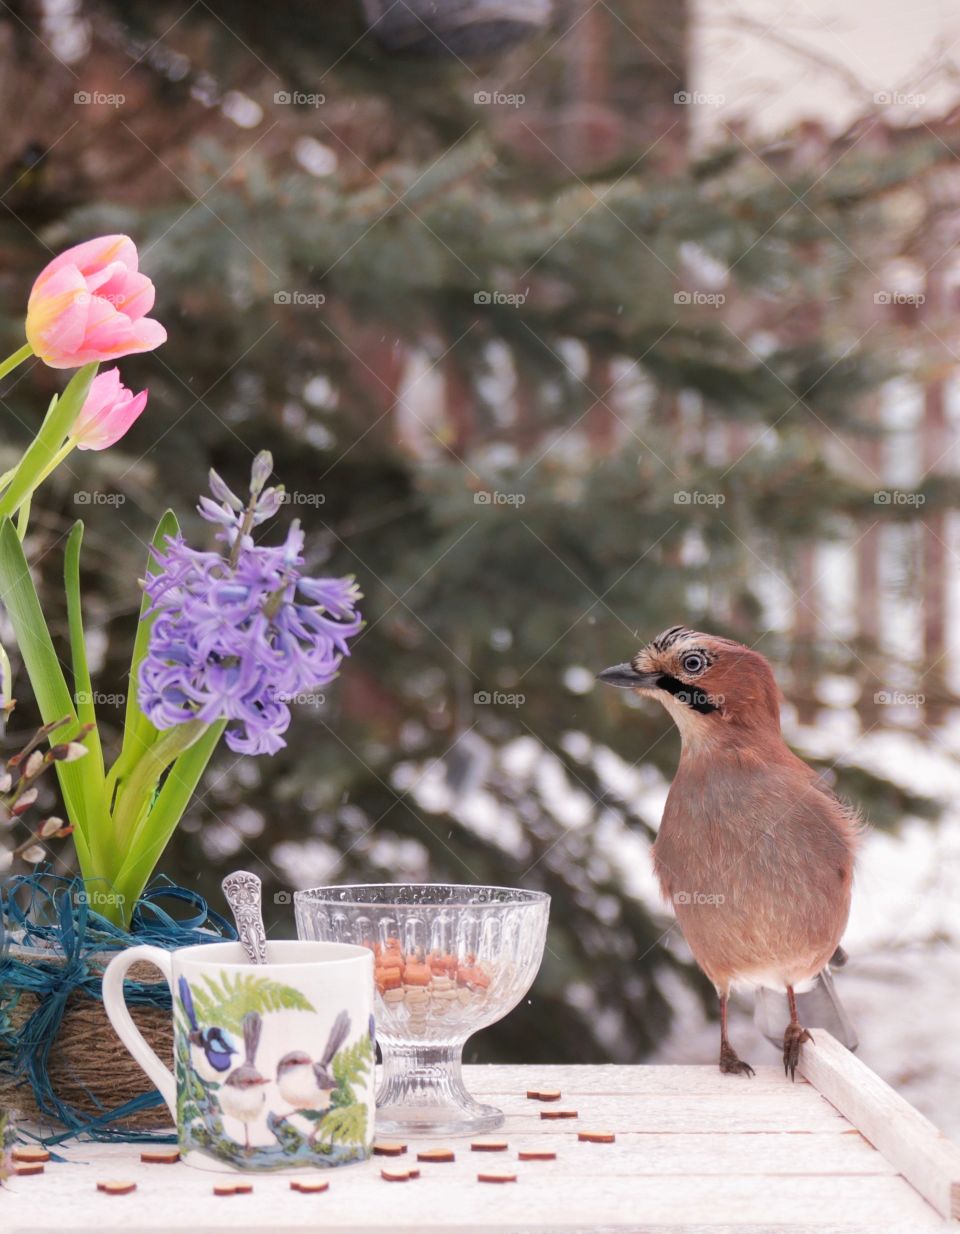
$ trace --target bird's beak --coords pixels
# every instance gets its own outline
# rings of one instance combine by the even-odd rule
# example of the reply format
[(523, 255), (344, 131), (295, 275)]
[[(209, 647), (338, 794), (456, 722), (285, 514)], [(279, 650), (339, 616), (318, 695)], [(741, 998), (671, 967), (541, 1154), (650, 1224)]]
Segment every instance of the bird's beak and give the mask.
[(644, 673), (636, 671), (628, 661), (608, 668), (597, 674), (597, 679), (607, 684), (621, 688), (652, 688), (657, 685), (660, 674), (656, 673)]

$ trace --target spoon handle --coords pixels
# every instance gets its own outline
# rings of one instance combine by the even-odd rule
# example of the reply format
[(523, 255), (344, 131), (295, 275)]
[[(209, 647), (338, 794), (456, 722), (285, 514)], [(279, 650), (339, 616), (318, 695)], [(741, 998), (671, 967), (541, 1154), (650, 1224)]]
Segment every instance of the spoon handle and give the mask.
[(261, 904), (262, 886), (261, 881), (255, 874), (241, 870), (226, 876), (221, 883), (224, 895), (235, 919), (239, 939), (253, 964), (266, 964), (266, 937), (262, 917)]

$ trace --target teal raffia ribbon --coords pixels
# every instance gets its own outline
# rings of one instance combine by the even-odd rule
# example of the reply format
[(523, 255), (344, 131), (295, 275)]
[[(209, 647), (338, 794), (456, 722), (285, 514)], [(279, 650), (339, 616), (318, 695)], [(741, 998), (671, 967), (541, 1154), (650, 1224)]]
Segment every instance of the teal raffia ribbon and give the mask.
[[(100, 1141), (171, 1141), (173, 1137), (165, 1133), (126, 1130), (113, 1125), (125, 1117), (164, 1104), (156, 1089), (109, 1109), (87, 1090), (87, 1095), (100, 1111), (92, 1117), (61, 1098), (53, 1089), (47, 1068), (51, 1050), (55, 1050), (66, 1006), (72, 994), (102, 1002), (101, 983), (106, 954), (147, 943), (170, 950), (193, 945), (237, 938), (233, 924), (209, 908), (201, 895), (161, 877), (150, 884), (136, 905), (129, 932), (109, 921), (90, 905), (91, 894), (80, 879), (60, 877), (43, 870), (8, 879), (0, 891), (0, 1084), (29, 1084), (36, 1106), (45, 1116), (58, 1120), (67, 1130), (42, 1139), (48, 1146), (82, 1133)], [(166, 982), (145, 983), (127, 979), (127, 1005), (172, 1009)], [(37, 1009), (17, 1028), (12, 1015), (21, 998), (29, 993), (37, 1000)], [(175, 918), (160, 903), (170, 901), (191, 911), (188, 916)], [(38, 951), (28, 958), (12, 953), (12, 940)], [(113, 1031), (105, 1020), (105, 1032)]]

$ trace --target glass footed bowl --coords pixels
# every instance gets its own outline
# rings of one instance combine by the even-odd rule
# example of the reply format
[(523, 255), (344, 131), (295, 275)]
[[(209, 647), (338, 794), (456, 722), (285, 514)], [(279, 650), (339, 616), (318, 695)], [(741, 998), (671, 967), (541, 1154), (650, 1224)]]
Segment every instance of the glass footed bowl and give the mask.
[(356, 943), (369, 947), (375, 955), (377, 1041), (383, 1056), (382, 1082), (377, 1094), (377, 1132), (400, 1136), (471, 1135), (496, 1129), (504, 1122), (502, 1110), (478, 1103), (465, 1089), (461, 1071), (462, 1050), (468, 1036), (504, 1017), (527, 993), (539, 969), (545, 943), (550, 897), (544, 893), (489, 886), (383, 884), (316, 888), (294, 893), (297, 928), (300, 939)]

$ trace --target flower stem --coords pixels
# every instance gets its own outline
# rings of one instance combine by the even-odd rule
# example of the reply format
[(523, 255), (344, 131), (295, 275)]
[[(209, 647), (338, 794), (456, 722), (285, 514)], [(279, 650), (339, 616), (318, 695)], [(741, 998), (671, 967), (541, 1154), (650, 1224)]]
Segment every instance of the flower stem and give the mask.
[(209, 725), (197, 720), (191, 720), (164, 731), (135, 763), (126, 779), (120, 784), (114, 811), (114, 834), (118, 851), (125, 854), (132, 849), (139, 826), (148, 814), (153, 794), (163, 773), (178, 756), (195, 744), (207, 729)]
[(24, 344), (22, 347), (13, 353), (0, 363), (0, 380), (16, 368), (33, 354), (33, 350), (29, 344)]

